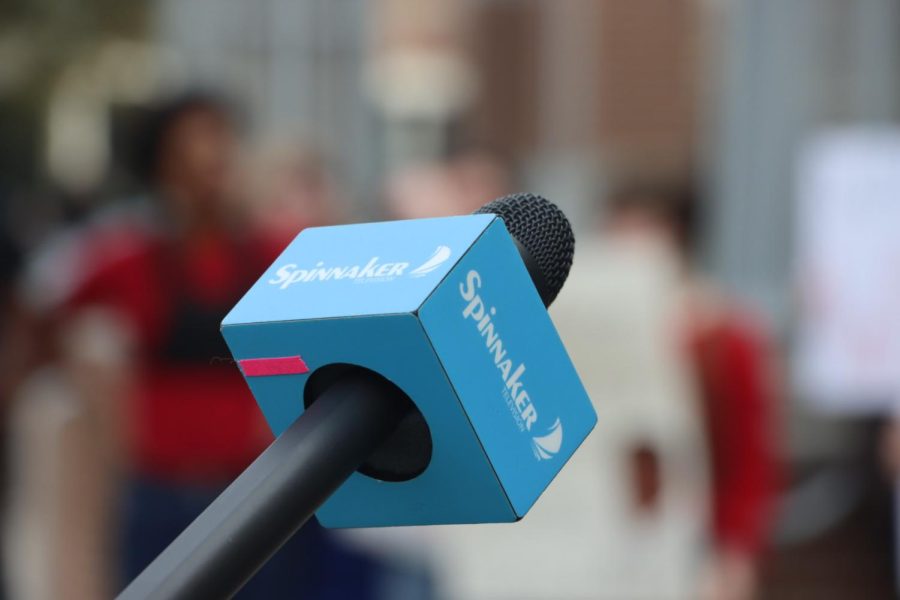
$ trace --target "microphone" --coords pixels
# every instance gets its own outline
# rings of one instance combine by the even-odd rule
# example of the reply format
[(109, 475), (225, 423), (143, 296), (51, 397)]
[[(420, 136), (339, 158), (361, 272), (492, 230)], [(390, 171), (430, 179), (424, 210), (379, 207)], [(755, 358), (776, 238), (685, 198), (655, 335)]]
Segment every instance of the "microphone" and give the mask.
[(567, 219), (557, 207), (538, 195), (518, 194), (495, 200), (469, 216), (312, 228), (302, 231), (225, 318), (221, 330), (276, 439), (118, 598), (220, 598), (232, 596), (314, 513), (325, 527), (359, 527), (515, 521), (523, 517), (596, 423), (596, 414), (545, 310), (558, 294), (571, 268), (575, 240)]
[(520, 193), (497, 199), (476, 210), (474, 214), (494, 214), (502, 219), (518, 250), (530, 277), (545, 306), (549, 308), (561, 289), (569, 273), (573, 261), (575, 240), (569, 221), (558, 207), (541, 196), (527, 193)]

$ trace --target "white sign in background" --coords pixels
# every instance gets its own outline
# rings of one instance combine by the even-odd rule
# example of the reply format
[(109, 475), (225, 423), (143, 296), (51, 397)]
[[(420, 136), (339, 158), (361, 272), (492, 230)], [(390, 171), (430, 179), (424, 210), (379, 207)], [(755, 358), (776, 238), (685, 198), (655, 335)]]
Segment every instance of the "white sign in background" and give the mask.
[(798, 341), (795, 359), (797, 381), (802, 395), (823, 410), (854, 414), (895, 413), (900, 395), (900, 130), (881, 127), (844, 129), (820, 135), (805, 148), (798, 166), (796, 227), (797, 237), (797, 274), (800, 296)]

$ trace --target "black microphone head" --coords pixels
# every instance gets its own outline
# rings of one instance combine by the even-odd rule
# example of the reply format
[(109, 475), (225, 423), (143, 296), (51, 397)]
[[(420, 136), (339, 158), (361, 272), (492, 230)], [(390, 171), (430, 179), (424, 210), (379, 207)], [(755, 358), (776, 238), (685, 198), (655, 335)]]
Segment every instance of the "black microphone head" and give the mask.
[(475, 214), (483, 213), (494, 214), (502, 219), (507, 229), (517, 243), (526, 265), (545, 305), (549, 306), (559, 293), (569, 273), (573, 261), (575, 240), (570, 223), (562, 211), (554, 204), (541, 196), (529, 193), (517, 193), (498, 198), (476, 210)]

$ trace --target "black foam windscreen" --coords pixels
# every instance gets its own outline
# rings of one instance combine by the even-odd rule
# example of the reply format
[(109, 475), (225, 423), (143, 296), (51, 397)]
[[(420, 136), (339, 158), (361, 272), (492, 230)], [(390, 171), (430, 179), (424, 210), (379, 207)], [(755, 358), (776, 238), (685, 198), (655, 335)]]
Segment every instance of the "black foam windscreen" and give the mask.
[(519, 193), (505, 196), (490, 202), (477, 210), (475, 214), (483, 213), (494, 214), (501, 218), (509, 232), (524, 252), (523, 259), (531, 272), (530, 262), (534, 263), (540, 274), (539, 278), (532, 275), (541, 296), (547, 306), (555, 299), (568, 276), (573, 261), (575, 240), (570, 223), (562, 211), (554, 204), (541, 196), (529, 193)]

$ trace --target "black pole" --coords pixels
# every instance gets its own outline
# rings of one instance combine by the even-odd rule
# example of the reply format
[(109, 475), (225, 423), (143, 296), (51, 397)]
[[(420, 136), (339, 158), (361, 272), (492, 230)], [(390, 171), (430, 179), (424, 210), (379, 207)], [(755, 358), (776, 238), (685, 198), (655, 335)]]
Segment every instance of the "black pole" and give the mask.
[(394, 399), (387, 381), (364, 371), (354, 371), (329, 386), (305, 412), (281, 435), (158, 557), (118, 596), (118, 600), (166, 599), (217, 600), (232, 597), (257, 571), (309, 518), (315, 511), (371, 454), (393, 431), (408, 409), (408, 405)]

